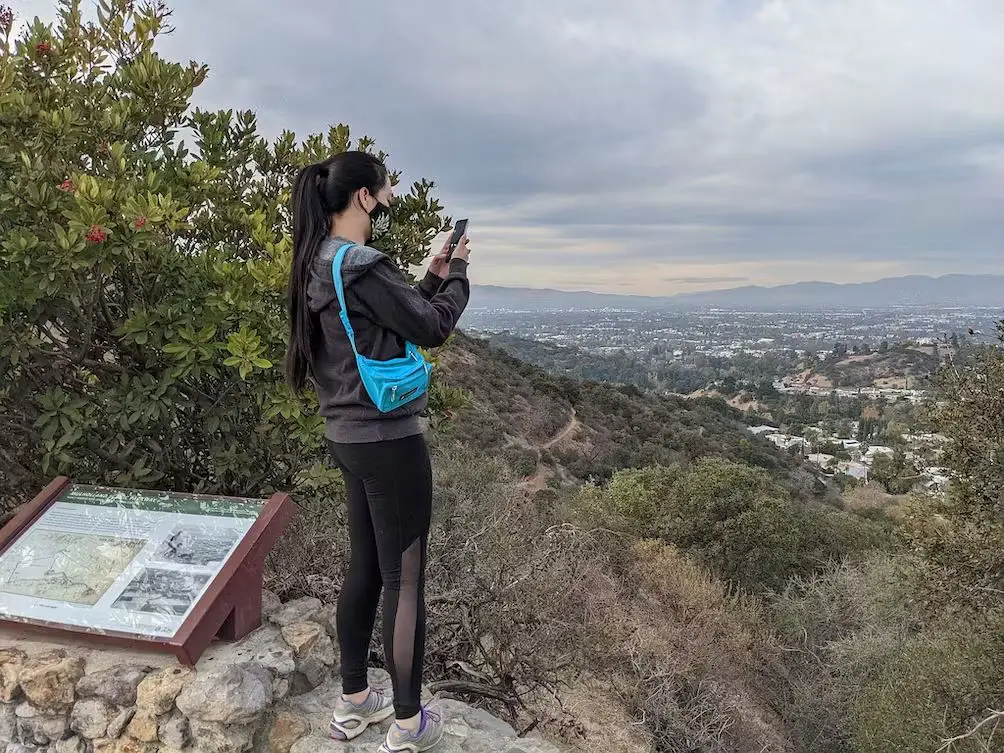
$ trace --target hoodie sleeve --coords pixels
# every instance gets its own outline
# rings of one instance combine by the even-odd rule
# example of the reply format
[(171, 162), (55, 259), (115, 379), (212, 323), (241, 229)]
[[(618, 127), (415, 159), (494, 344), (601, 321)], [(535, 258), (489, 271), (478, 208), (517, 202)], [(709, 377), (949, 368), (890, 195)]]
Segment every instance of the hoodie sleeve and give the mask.
[(375, 323), (422, 347), (437, 347), (444, 344), (454, 329), (469, 300), (468, 264), (465, 260), (455, 259), (451, 261), (449, 274), (429, 297), (425, 297), (431, 287), (424, 279), (417, 288), (409, 285), (403, 274), (391, 260), (384, 257), (351, 285), (352, 293), (369, 312)]
[(427, 272), (424, 278), (418, 284), (416, 288), (425, 300), (431, 300), (438, 291), (444, 280), (431, 272)]

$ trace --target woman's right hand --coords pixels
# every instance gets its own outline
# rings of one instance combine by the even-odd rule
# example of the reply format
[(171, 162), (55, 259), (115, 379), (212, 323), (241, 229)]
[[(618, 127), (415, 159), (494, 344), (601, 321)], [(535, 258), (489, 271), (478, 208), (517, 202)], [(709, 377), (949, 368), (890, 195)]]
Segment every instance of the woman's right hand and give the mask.
[(458, 241), (451, 258), (458, 258), (469, 262), (470, 251), (469, 240), (466, 234)]

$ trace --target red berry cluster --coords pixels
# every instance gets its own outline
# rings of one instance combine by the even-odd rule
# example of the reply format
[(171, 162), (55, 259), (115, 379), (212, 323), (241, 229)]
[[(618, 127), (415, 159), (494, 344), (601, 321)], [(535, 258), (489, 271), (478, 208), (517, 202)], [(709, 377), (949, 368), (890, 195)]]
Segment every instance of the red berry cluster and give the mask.
[(59, 185), (59, 189), (65, 192), (72, 193), (75, 189), (75, 185), (71, 179), (66, 179)]
[(50, 43), (46, 42), (42, 42), (37, 44), (35, 48), (36, 52), (39, 56), (46, 56), (51, 53), (52, 47)]
[(147, 222), (147, 218), (144, 216), (140, 216), (135, 220), (134, 225), (135, 229), (140, 230), (145, 226)]
[(94, 243), (101, 243), (105, 241), (108, 233), (99, 226), (93, 225), (85, 237), (87, 241)]

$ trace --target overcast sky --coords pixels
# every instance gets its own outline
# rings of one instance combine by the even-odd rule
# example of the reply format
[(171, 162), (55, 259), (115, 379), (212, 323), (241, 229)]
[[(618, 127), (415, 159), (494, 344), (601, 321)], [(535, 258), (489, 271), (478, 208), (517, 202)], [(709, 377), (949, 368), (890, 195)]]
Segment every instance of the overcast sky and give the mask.
[[(209, 63), (212, 76), (197, 96), (200, 106), (255, 109), (270, 136), (287, 127), (303, 135), (342, 121), (377, 140), (406, 179), (433, 178), (450, 215), (470, 217), (475, 282), (655, 294), (803, 280), (858, 281), (903, 274), (1004, 273), (1004, 0), (430, 0), (406, 2), (171, 0), (177, 31), (160, 47), (166, 56)], [(14, 0), (15, 10), (51, 15), (50, 1)]]

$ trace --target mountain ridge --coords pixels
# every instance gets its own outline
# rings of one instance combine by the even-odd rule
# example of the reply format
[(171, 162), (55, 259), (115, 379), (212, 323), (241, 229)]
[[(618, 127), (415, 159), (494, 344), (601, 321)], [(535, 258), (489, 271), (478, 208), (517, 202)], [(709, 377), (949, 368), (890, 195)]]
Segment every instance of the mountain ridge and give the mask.
[(883, 308), (893, 306), (1004, 306), (1004, 275), (981, 275), (951, 274), (941, 276), (911, 275), (858, 283), (837, 283), (822, 281), (807, 281), (775, 286), (748, 285), (734, 288), (663, 296), (601, 293), (585, 290), (568, 291), (551, 288), (533, 288), (475, 284), (471, 304), (472, 308), (524, 308), (537, 309), (560, 308), (679, 308), (697, 306), (731, 306), (755, 308), (817, 308), (824, 307)]

